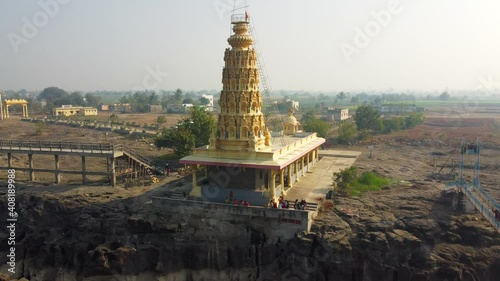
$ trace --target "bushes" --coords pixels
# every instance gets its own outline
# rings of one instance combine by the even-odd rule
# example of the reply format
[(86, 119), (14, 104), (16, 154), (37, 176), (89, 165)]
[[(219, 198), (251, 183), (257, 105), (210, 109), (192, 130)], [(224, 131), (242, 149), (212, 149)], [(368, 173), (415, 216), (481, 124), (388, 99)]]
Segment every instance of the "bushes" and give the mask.
[(333, 174), (334, 184), (336, 184), (339, 193), (346, 195), (354, 196), (358, 196), (367, 191), (379, 190), (390, 183), (390, 180), (379, 176), (372, 172), (364, 172), (359, 176), (357, 167), (353, 166), (351, 167), (340, 171)]

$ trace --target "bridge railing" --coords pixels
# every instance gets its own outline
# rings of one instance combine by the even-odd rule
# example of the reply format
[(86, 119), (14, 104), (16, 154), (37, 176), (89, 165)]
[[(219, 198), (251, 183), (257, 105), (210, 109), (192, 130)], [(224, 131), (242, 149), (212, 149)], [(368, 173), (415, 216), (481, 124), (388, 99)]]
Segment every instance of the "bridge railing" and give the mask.
[(119, 144), (118, 145), (114, 145), (114, 150), (122, 151), (126, 153), (135, 158), (143, 163), (152, 167), (153, 168), (155, 167), (155, 163), (150, 159), (146, 157), (143, 156), (137, 152), (131, 149), (126, 146)]
[(486, 205), (480, 200), (477, 197), (473, 192), (471, 188), (475, 187), (465, 186), (461, 189), (467, 197), (481, 214), (495, 227), (497, 231), (500, 231), (500, 221), (496, 219), (494, 214), (491, 209), (491, 206)]
[(475, 188), (479, 191), (484, 198), (486, 200), (493, 206), (497, 209), (500, 209), (500, 203), (495, 200), (490, 194), (479, 185), (473, 187)]
[(63, 142), (41, 141), (35, 141), (13, 140), (0, 140), (0, 148), (4, 149), (19, 150), (59, 151), (87, 151), (96, 152), (94, 153), (102, 152), (100, 153), (113, 151), (114, 146), (109, 143), (93, 143), (71, 142)]

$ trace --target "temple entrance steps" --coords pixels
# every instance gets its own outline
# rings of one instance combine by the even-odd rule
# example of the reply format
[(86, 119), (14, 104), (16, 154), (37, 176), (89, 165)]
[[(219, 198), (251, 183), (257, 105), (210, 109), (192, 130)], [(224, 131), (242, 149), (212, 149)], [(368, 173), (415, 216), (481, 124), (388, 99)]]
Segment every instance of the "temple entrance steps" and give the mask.
[(172, 199), (177, 199), (182, 200), (180, 199), (185, 199), (185, 197), (184, 193), (180, 192), (166, 192), (161, 196)]
[[(308, 202), (306, 200), (306, 210), (309, 211), (317, 211), (319, 206), (319, 204), (318, 203)], [(294, 205), (295, 199), (291, 200), (289, 200), (290, 207), (288, 208), (293, 209), (294, 207)], [(298, 199), (298, 202), (302, 201), (300, 200), (302, 199)]]

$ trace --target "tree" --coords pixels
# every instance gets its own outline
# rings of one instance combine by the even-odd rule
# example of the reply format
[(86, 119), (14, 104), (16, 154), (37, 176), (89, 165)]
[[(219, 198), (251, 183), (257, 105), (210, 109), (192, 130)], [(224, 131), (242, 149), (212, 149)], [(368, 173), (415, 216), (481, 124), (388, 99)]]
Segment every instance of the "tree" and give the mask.
[(412, 128), (419, 124), (423, 123), (425, 118), (424, 114), (421, 112), (412, 112), (406, 117), (405, 122), (406, 128)]
[(377, 128), (377, 121), (380, 117), (380, 113), (374, 109), (371, 105), (361, 105), (363, 106), (358, 106), (354, 119), (356, 123), (357, 128), (361, 130), (363, 129), (374, 130)]
[(194, 104), (194, 99), (192, 98), (186, 98), (182, 100), (182, 104)]
[(199, 101), (201, 105), (206, 105), (210, 103), (210, 100), (208, 98), (204, 97), (200, 97), (199, 100)]
[(79, 92), (74, 92), (70, 94), (71, 105), (81, 106), (84, 105), (84, 100), (82, 96)]
[(443, 101), (446, 101), (450, 98), (450, 94), (449, 96), (448, 91), (447, 93), (446, 91), (442, 93), (439, 97), (439, 99)]
[(39, 122), (35, 124), (35, 131), (37, 135), (41, 135), (45, 133), (44, 132), (47, 126), (46, 125), (44, 122)]
[(158, 125), (162, 125), (166, 123), (167, 122), (167, 118), (164, 116), (158, 116), (156, 122)]
[(85, 99), (88, 106), (90, 106), (97, 107), (101, 102), (101, 98), (90, 93), (88, 93), (85, 95)]
[(165, 129), (162, 134), (155, 139), (154, 142), (157, 147), (168, 147), (173, 149), (177, 157), (181, 158), (190, 154), (195, 146), (195, 135), (187, 128), (182, 127), (174, 129)]
[(190, 127), (196, 139), (195, 143), (197, 147), (208, 144), (211, 135), (215, 130), (215, 120), (211, 112), (207, 111), (203, 108), (196, 106), (191, 108), (191, 112), (190, 121), (193, 122)]
[(180, 104), (183, 99), (183, 93), (181, 89), (177, 89), (174, 93), (174, 98), (177, 104)]
[(160, 104), (160, 100), (158, 95), (154, 91), (150, 93), (148, 99), (149, 97), (149, 105), (158, 105)]
[(302, 124), (306, 124), (307, 122), (311, 120), (316, 119), (315, 115), (315, 111), (313, 110), (308, 110), (307, 112), (302, 115), (301, 122)]
[(55, 87), (47, 87), (49, 88), (45, 88), (40, 94), (39, 93), (38, 100), (45, 100), (47, 105), (47, 107), (51, 108), (55, 106), (56, 106), (56, 101), (58, 104), (62, 104), (61, 100), (65, 99), (69, 100), (69, 94), (65, 91), (59, 88)]
[(355, 123), (351, 122), (345, 122), (341, 124), (340, 125), (338, 129), (338, 138), (339, 143), (343, 143), (346, 144), (355, 140), (358, 133), (357, 128)]
[(308, 132), (315, 132), (317, 133), (319, 137), (326, 137), (328, 133), (329, 129), (329, 124), (324, 121), (315, 118), (310, 120), (304, 125), (304, 129)]
[(215, 120), (210, 112), (207, 111), (200, 107), (195, 106), (191, 109), (191, 113), (189, 117), (184, 117), (177, 125), (175, 129), (165, 129), (162, 134), (155, 139), (156, 146), (161, 147), (169, 147), (173, 149), (178, 156), (184, 156), (189, 154), (193, 148), (205, 145), (209, 143), (209, 139), (215, 128)]
[(348, 194), (347, 190), (348, 190), (349, 186), (352, 182), (358, 178), (358, 168), (354, 166), (350, 166), (352, 167), (344, 169), (337, 172), (333, 173), (333, 183), (338, 189), (338, 191), (344, 194)]
[(175, 153), (179, 158), (184, 157), (191, 154), (193, 150), (195, 147), (195, 136), (191, 130), (185, 128), (181, 128), (176, 130), (175, 129), (173, 136), (173, 143), (172, 147)]
[(343, 92), (339, 92), (341, 93), (337, 94), (337, 99), (339, 99), (341, 104), (342, 104), (343, 99), (346, 98), (346, 94)]
[(359, 98), (358, 96), (355, 96), (351, 98), (351, 104), (359, 104), (360, 99)]

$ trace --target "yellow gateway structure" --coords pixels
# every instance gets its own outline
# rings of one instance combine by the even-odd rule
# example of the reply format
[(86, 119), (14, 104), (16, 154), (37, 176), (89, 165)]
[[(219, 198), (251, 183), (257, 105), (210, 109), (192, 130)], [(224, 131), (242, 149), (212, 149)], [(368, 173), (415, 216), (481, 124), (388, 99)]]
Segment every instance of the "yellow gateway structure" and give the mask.
[(298, 130), (299, 125), (291, 110), (284, 125), (287, 142), (273, 141), (265, 122), (262, 110), (263, 104), (262, 94), (259, 89), (259, 80), (260, 76), (257, 63), (257, 51), (252, 47), (254, 39), (248, 34), (249, 20), (248, 15), (233, 15), (232, 20), (234, 34), (227, 40), (231, 47), (225, 50), (224, 58), (225, 64), (222, 76), (223, 87), (219, 99), (220, 111), (217, 120), (216, 133), (211, 137), (209, 145), (196, 148), (192, 154), (180, 160), (181, 163), (190, 165), (194, 172), (201, 168), (205, 169), (205, 179), (198, 181), (196, 173), (193, 173), (193, 187), (190, 195), (214, 202), (222, 202), (231, 193), (235, 198), (248, 201), (253, 205), (262, 205), (281, 195), (311, 169), (318, 160), (318, 149), (326, 141), (313, 133), (304, 133)]

